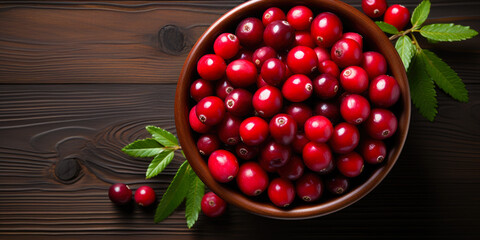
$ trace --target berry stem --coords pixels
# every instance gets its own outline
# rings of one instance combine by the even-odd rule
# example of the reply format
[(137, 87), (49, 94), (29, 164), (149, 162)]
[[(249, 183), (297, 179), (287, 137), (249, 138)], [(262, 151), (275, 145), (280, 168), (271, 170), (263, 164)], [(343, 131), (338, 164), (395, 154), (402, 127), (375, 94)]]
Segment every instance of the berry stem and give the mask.
[(416, 47), (417, 48), (417, 52), (421, 51), (421, 48), (413, 33), (409, 34), (411, 35), (413, 42), (413, 43)]
[(413, 27), (405, 31), (403, 31), (401, 32), (396, 34), (389, 37), (389, 40), (392, 40), (390, 41), (394, 40), (399, 37), (402, 36), (406, 35), (414, 30), (415, 27)]

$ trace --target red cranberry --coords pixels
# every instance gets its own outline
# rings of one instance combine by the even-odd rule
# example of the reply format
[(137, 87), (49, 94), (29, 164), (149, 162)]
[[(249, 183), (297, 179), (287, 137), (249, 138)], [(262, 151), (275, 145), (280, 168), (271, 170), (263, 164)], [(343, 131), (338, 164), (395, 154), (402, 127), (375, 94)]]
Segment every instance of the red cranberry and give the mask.
[(360, 34), (353, 32), (347, 32), (342, 35), (342, 39), (349, 38), (347, 39), (351, 39), (355, 41), (359, 44), (361, 50), (362, 48), (363, 50), (363, 38)]
[(329, 140), (329, 144), (332, 150), (336, 153), (341, 154), (345, 154), (350, 152), (354, 150), (358, 146), (360, 138), (360, 134), (358, 128), (354, 125), (348, 123), (342, 122), (335, 126), (333, 132), (331, 139)]
[(255, 51), (252, 56), (252, 60), (253, 62), (257, 67), (259, 69), (261, 68), (266, 60), (277, 57), (277, 54), (275, 50), (271, 47), (267, 46), (262, 46), (264, 47), (261, 47), (256, 50)]
[(387, 70), (387, 65), (386, 60), (383, 56), (383, 55), (377, 52), (369, 51), (370, 52), (365, 52), (363, 53), (362, 68), (366, 71), (368, 75), (370, 80), (371, 80), (380, 75), (382, 75), (386, 74)]
[(329, 147), (324, 143), (309, 142), (303, 149), (303, 155), (302, 153), (304, 164), (311, 170), (317, 172), (321, 172), (326, 171), (333, 160), (332, 153)]
[(263, 191), (267, 189), (269, 182), (268, 175), (261, 167), (258, 163), (254, 162), (247, 162), (240, 166), (239, 172), (237, 176), (237, 184), (239, 188), (242, 192), (248, 196), (256, 196), (260, 195)]
[(265, 86), (270, 85), (266, 82), (265, 82), (261, 76), (262, 75), (258, 75), (256, 84), (257, 86), (257, 88), (261, 88)]
[(223, 100), (234, 90), (234, 86), (225, 78), (217, 82), (215, 89), (216, 94), (219, 98)]
[(215, 54), (225, 59), (229, 59), (235, 56), (238, 52), (240, 48), (240, 43), (238, 39), (234, 34), (228, 33), (221, 33), (223, 34), (219, 35), (215, 41), (213, 46)]
[(223, 58), (217, 55), (213, 54), (208, 54), (201, 57), (197, 64), (197, 71), (201, 78), (205, 79), (203, 80), (213, 81), (217, 80), (223, 77), (225, 73), (226, 68), (226, 64)]
[(257, 79), (257, 70), (255, 66), (252, 62), (245, 60), (235, 60), (227, 66), (226, 73), (228, 79), (232, 84), (233, 86), (238, 87), (247, 87), (255, 83)]
[(241, 123), (239, 133), (242, 141), (246, 144), (252, 146), (258, 145), (264, 142), (267, 138), (269, 134), (269, 126), (266, 121), (259, 117), (251, 117), (246, 119)]
[(266, 60), (262, 66), (261, 69), (261, 76), (264, 81), (268, 84), (274, 86), (280, 86), (283, 82), (285, 80), (286, 72), (286, 67), (284, 63), (280, 60), (276, 58), (271, 58), (267, 60)]
[(295, 36), (293, 27), (287, 21), (283, 20), (278, 20), (272, 22), (265, 27), (265, 31), (263, 33), (263, 39), (265, 44), (273, 48), (278, 51), (279, 50), (286, 49), (293, 44)]
[(304, 125), (308, 118), (309, 118), (313, 115), (313, 111), (312, 110), (307, 104), (303, 103), (292, 103), (285, 108), (285, 113), (293, 117), (295, 120), (297, 124), (297, 128), (299, 129), (303, 129)]
[(312, 202), (318, 200), (321, 196), (323, 192), (323, 185), (322, 181), (318, 175), (311, 173), (305, 173), (296, 183), (296, 188), (297, 196), (299, 197), (306, 202)]
[(310, 32), (306, 31), (296, 31), (295, 33), (295, 37), (294, 46), (305, 46), (313, 49), (314, 48), (316, 47), (315, 42), (314, 43), (312, 36), (311, 38)]
[(225, 111), (224, 102), (219, 98), (215, 96), (204, 97), (197, 105), (196, 108), (196, 114), (199, 120), (203, 123), (209, 126), (215, 125), (221, 122), (225, 115)]
[(318, 46), (326, 48), (331, 47), (336, 41), (340, 39), (342, 35), (343, 27), (341, 20), (334, 14), (330, 12), (324, 12), (317, 15), (312, 22), (311, 27), (311, 34), (315, 41)]
[(314, 50), (317, 56), (317, 59), (319, 64), (326, 60), (330, 60), (331, 59), (330, 54), (330, 52), (325, 48), (320, 47), (316, 47), (312, 50)]
[(205, 156), (209, 156), (211, 153), (220, 148), (220, 141), (218, 137), (216, 135), (212, 134), (205, 134), (201, 136), (200, 136), (198, 140), (197, 141), (197, 147), (199, 151), (200, 154)]
[(386, 108), (391, 106), (397, 102), (400, 96), (400, 88), (396, 80), (392, 77), (385, 75), (381, 75), (372, 80), (369, 89), (369, 98), (372, 103), (377, 106)]
[(253, 106), (257, 114), (262, 117), (267, 117), (265, 118), (271, 117), (280, 111), (282, 107), (283, 103), (283, 99), (282, 94), (279, 89), (272, 86), (264, 86), (256, 91), (254, 95), (252, 100)]
[(365, 14), (371, 18), (377, 18), (382, 16), (385, 12), (387, 8), (387, 5), (386, 0), (362, 0), (362, 9)]
[(337, 160), (336, 162), (337, 168), (341, 174), (342, 174), (347, 177), (355, 177), (359, 175), (360, 175), (363, 170), (364, 166), (364, 162), (363, 158), (357, 153), (355, 152), (351, 152), (349, 153), (344, 155), (340, 155)]
[(329, 119), (323, 116), (313, 116), (306, 121), (304, 127), (306, 136), (309, 140), (320, 143), (323, 143), (329, 140), (333, 132), (333, 127)]
[(212, 82), (204, 80), (205, 79), (199, 79), (195, 81), (191, 84), (190, 90), (190, 94), (193, 99), (197, 102), (198, 102), (205, 97), (209, 96), (214, 95), (214, 90)]
[(242, 117), (247, 115), (253, 112), (252, 100), (253, 96), (250, 92), (244, 89), (238, 88), (239, 89), (234, 89), (225, 99), (225, 104), (226, 110), (236, 116)]
[(370, 105), (367, 99), (366, 99), (360, 95), (356, 94), (350, 94), (344, 98), (341, 102), (340, 108), (340, 112), (344, 120), (349, 123), (356, 125), (361, 123), (366, 120), (370, 113)]
[(238, 25), (236, 29), (235, 34), (239, 40), (241, 45), (250, 48), (254, 47), (258, 45), (263, 41), (263, 37), (264, 27), (262, 22), (259, 18), (250, 17), (241, 21), (239, 25)]
[(398, 31), (400, 31), (404, 29), (404, 28), (408, 23), (410, 19), (410, 13), (408, 9), (402, 5), (395, 4), (387, 8), (387, 9), (384, 16), (384, 22), (385, 22), (392, 25), (396, 27)]
[(251, 160), (255, 158), (258, 155), (259, 151), (258, 147), (256, 146), (249, 146), (242, 142), (241, 142), (235, 146), (235, 152), (237, 156), (241, 159), (246, 160)]
[(348, 39), (342, 39), (336, 42), (333, 46), (331, 50), (331, 58), (339, 67), (344, 68), (349, 66), (360, 65), (362, 61), (363, 55), (362, 50), (359, 44), (354, 40), (346, 38)]
[(283, 145), (278, 143), (274, 141), (269, 141), (269, 142), (265, 144), (262, 148), (260, 152), (260, 161), (263, 161), (267, 163), (271, 166), (276, 168), (279, 167), (284, 166), (291, 157), (292, 155), (291, 147), (289, 146)]
[(237, 174), (239, 169), (239, 165), (237, 159), (234, 154), (230, 153), (229, 151), (223, 150), (216, 150), (209, 156), (208, 161), (208, 167), (210, 172), (215, 180), (219, 182), (224, 183), (231, 181)]
[(314, 109), (314, 114), (323, 116), (329, 119), (332, 123), (332, 124), (338, 122), (340, 117), (340, 112), (338, 104), (335, 102), (317, 102)]
[(235, 57), (232, 58), (234, 59), (241, 60), (245, 60), (253, 62), (253, 53), (250, 49), (244, 48), (240, 48), (240, 49)]
[(235, 145), (240, 142), (239, 128), (242, 121), (241, 119), (229, 113), (227, 113), (224, 118), (222, 122), (219, 124), (218, 129), (218, 135), (220, 140), (224, 143), (228, 145)]
[(282, 87), (282, 91), (283, 97), (292, 102), (302, 102), (309, 98), (313, 91), (312, 81), (306, 76), (302, 74), (295, 74), (288, 78), (285, 82)]
[(319, 64), (318, 69), (320, 73), (325, 74), (329, 74), (336, 78), (338, 78), (340, 74), (340, 70), (336, 63), (331, 60), (326, 60), (320, 63)]
[(288, 162), (283, 166), (277, 169), (277, 173), (283, 178), (284, 178), (288, 179), (292, 181), (296, 180), (302, 176), (304, 172), (304, 166), (303, 162), (301, 158), (297, 156), (292, 156)]
[(294, 29), (298, 31), (309, 30), (311, 23), (313, 19), (313, 12), (308, 8), (304, 6), (295, 6), (289, 10), (286, 17), (287, 17), (287, 21), (291, 24)]
[(368, 76), (366, 71), (360, 67), (356, 66), (349, 66), (342, 71), (340, 77), (340, 82), (344, 90), (351, 93), (361, 93), (367, 90), (368, 88), (369, 81)]
[(267, 172), (269, 173), (273, 173), (276, 172), (277, 168), (274, 167), (270, 165), (270, 161), (269, 163), (268, 159), (259, 158), (258, 161), (259, 164), (262, 168), (263, 169)]
[(337, 93), (339, 89), (339, 83), (337, 79), (333, 76), (329, 74), (322, 74), (318, 76), (313, 80), (313, 88), (316, 95), (322, 99), (330, 99), (336, 96)]
[(289, 145), (293, 140), (297, 131), (297, 124), (294, 118), (290, 115), (281, 113), (276, 115), (270, 120), (269, 127), (270, 134), (276, 142), (285, 145)]
[(326, 175), (331, 173), (335, 168), (335, 162), (332, 160), (329, 165), (325, 168), (319, 171), (318, 174), (322, 175)]
[(268, 194), (270, 201), (274, 204), (279, 207), (286, 207), (290, 205), (293, 201), (295, 197), (295, 192), (294, 185), (288, 180), (281, 178), (276, 178), (271, 181), (268, 188)]
[(201, 209), (204, 214), (209, 217), (216, 217), (220, 216), (225, 212), (226, 208), (226, 202), (214, 193), (212, 192), (207, 192), (202, 198), (201, 205)]
[(372, 109), (370, 116), (365, 122), (365, 128), (369, 136), (375, 139), (382, 140), (391, 137), (396, 131), (398, 123), (395, 115), (390, 111), (386, 109), (382, 109), (376, 108), (378, 109)]
[(341, 175), (337, 175), (337, 176), (331, 178), (326, 181), (326, 187), (331, 193), (339, 195), (344, 194), (348, 189), (349, 184), (349, 180), (345, 177)]
[(112, 185), (109, 189), (109, 199), (114, 203), (118, 205), (122, 205), (126, 204), (130, 202), (132, 197), (132, 192), (130, 188), (126, 185), (122, 183), (117, 183)]
[(154, 190), (151, 187), (147, 186), (140, 186), (136, 191), (134, 197), (136, 203), (141, 206), (146, 207), (147, 207), (154, 203), (154, 202), (156, 198)]
[(287, 64), (289, 69), (294, 73), (299, 74), (303, 74), (307, 75), (311, 73), (317, 69), (318, 63), (318, 59), (316, 54), (314, 50), (308, 47), (302, 46), (296, 46), (289, 51), (287, 57)]
[(303, 149), (306, 144), (310, 142), (310, 141), (305, 135), (303, 132), (297, 132), (292, 143), (293, 150), (297, 153), (301, 154), (303, 153)]
[(266, 26), (272, 22), (278, 20), (286, 20), (286, 16), (284, 12), (279, 8), (275, 7), (270, 7), (272, 8), (268, 8), (264, 13), (262, 17), (262, 21), (264, 25), (265, 26)]
[(383, 162), (383, 161), (386, 157), (386, 146), (384, 142), (380, 140), (370, 139), (364, 139), (360, 145), (360, 152), (362, 155), (365, 161), (371, 164), (377, 164)]
[(195, 106), (190, 110), (189, 115), (189, 123), (191, 127), (195, 132), (202, 133), (206, 133), (210, 130), (210, 126), (208, 126), (201, 122), (198, 118), (196, 114), (196, 106)]

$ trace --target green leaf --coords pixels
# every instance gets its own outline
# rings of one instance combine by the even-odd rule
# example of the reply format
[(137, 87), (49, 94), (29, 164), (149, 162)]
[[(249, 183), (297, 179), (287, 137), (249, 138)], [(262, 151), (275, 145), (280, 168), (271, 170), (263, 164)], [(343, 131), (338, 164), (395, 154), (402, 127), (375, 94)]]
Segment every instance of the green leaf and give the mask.
[(189, 171), (191, 171), (191, 167), (186, 160), (179, 168), (175, 176), (166, 191), (163, 195), (157, 207), (156, 212), (154, 218), (154, 222), (157, 223), (163, 220), (169, 216), (184, 200), (189, 188), (188, 184), (190, 183), (189, 178)]
[(382, 21), (376, 21), (377, 26), (379, 26), (382, 31), (391, 34), (395, 34), (399, 33), (397, 29), (397, 28), (390, 24), (386, 23)]
[(468, 39), (474, 37), (479, 33), (472, 29), (471, 30), (469, 26), (455, 25), (452, 23), (447, 24), (433, 24), (424, 26), (419, 30), (420, 34), (426, 38), (437, 41), (459, 41)]
[(153, 157), (162, 152), (165, 150), (162, 145), (161, 145), (156, 141), (153, 139), (142, 139), (133, 142), (129, 144), (122, 149), (123, 152), (131, 156), (136, 157)]
[(437, 86), (443, 90), (453, 98), (461, 102), (468, 102), (468, 93), (463, 82), (458, 76), (456, 72), (434, 53), (428, 50), (422, 50), (422, 58), (424, 63), (424, 67), (429, 75), (433, 79)]
[(433, 121), (437, 113), (437, 103), (435, 87), (433, 81), (424, 69), (424, 65), (422, 59), (423, 55), (420, 51), (413, 59), (410, 68), (408, 72), (408, 78), (410, 89), (412, 102), (417, 108), (422, 115), (430, 121)]
[(413, 43), (412, 42), (411, 38), (406, 35), (399, 37), (395, 45), (395, 47), (403, 63), (406, 70), (408, 70), (411, 60), (415, 53), (415, 47)]
[(415, 9), (413, 12), (411, 19), (412, 26), (416, 29), (422, 24), (424, 23), (428, 16), (430, 11), (431, 4), (429, 0), (423, 0)]
[(200, 180), (193, 170), (190, 173), (190, 187), (186, 196), (186, 204), (185, 215), (188, 227), (189, 229), (194, 225), (198, 218), (198, 216), (201, 210), (201, 203), (203, 195), (204, 195), (205, 189), (204, 183)]
[(178, 141), (176, 137), (171, 133), (161, 128), (154, 126), (147, 126), (146, 128), (148, 132), (152, 135), (153, 138), (161, 144), (167, 147), (171, 147), (178, 146)]
[(174, 150), (169, 149), (162, 152), (156, 156), (155, 157), (151, 162), (148, 167), (146, 174), (146, 178), (148, 179), (156, 176), (165, 169), (168, 164), (170, 164), (174, 156)]

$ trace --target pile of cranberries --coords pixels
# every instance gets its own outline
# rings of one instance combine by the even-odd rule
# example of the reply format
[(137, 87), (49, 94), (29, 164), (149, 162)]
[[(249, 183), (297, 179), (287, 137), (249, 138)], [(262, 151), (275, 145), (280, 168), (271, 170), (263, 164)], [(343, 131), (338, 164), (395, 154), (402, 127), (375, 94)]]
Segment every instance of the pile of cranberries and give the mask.
[(338, 16), (330, 12), (315, 13), (306, 6), (296, 6), (286, 11), (275, 7), (267, 9), (260, 18), (250, 17), (243, 19), (236, 27), (234, 33), (221, 33), (213, 43), (213, 51), (201, 57), (197, 63), (198, 79), (191, 84), (190, 94), (195, 103), (189, 113), (189, 125), (198, 134), (197, 143), (198, 151), (204, 156), (211, 174), (216, 181), (236, 186), (246, 196), (257, 198), (265, 192), (272, 203), (280, 207), (287, 207), (297, 198), (307, 202), (317, 201), (325, 194), (335, 195), (345, 193), (351, 179), (361, 174), (365, 164), (380, 164), (387, 157), (387, 145), (384, 140), (395, 134), (397, 127), (397, 118), (390, 109), (400, 97), (400, 88), (395, 78), (387, 75), (387, 63), (383, 55), (374, 51), (363, 51), (363, 37), (356, 32), (344, 32), (342, 22)]

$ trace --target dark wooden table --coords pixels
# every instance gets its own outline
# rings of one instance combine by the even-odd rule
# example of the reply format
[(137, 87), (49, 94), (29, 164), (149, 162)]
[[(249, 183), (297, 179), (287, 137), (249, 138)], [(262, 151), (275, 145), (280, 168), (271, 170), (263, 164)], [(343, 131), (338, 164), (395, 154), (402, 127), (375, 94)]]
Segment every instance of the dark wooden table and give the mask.
[[(183, 206), (161, 224), (153, 224), (153, 209), (129, 208), (123, 209), (113, 206), (107, 196), (107, 190), (112, 183), (123, 182), (131, 185), (134, 189), (145, 183), (155, 188), (158, 197), (163, 193), (182, 159), (179, 155), (161, 176), (148, 180), (143, 179), (149, 161), (127, 157), (119, 150), (128, 143), (147, 136), (144, 126), (153, 124), (175, 132), (173, 116), (174, 92), (178, 75), (189, 50), (199, 36), (213, 21), (241, 2), (237, 1), (81, 2), (52, 2), (0, 2), (0, 239), (166, 239), (224, 239), (228, 238), (275, 239), (281, 238), (302, 239), (343, 239), (356, 237), (374, 239), (419, 237), (439, 239), (478, 239), (480, 233), (480, 36), (464, 42), (426, 45), (453, 67), (464, 81), (469, 92), (470, 102), (460, 104), (438, 90), (439, 114), (434, 123), (429, 122), (413, 109), (410, 131), (403, 153), (392, 171), (380, 185), (362, 200), (339, 212), (320, 218), (298, 221), (271, 220), (247, 213), (233, 206), (229, 207), (227, 214), (218, 219), (211, 219), (201, 215), (195, 227), (189, 230), (185, 223)], [(473, 0), (459, 2), (448, 0), (433, 0), (430, 22), (455, 22), (480, 30), (480, 2)], [(403, 2), (411, 11), (420, 0), (388, 1)], [(359, 8), (361, 0), (345, 1)]]

